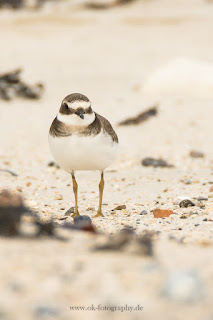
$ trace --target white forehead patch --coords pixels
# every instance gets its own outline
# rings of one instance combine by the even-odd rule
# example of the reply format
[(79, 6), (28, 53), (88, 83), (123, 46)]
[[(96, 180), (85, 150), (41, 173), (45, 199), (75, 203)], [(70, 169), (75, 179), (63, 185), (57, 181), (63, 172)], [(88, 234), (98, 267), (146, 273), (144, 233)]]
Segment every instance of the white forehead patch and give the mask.
[(82, 108), (86, 109), (87, 108), (91, 106), (91, 103), (92, 102), (88, 101), (77, 100), (73, 102), (67, 102), (66, 100), (66, 102), (68, 106), (69, 107), (73, 109)]
[(77, 126), (87, 126), (91, 124), (95, 119), (95, 113), (93, 112), (90, 114), (86, 114), (84, 115), (84, 119), (81, 119), (78, 115), (74, 114), (67, 115), (59, 113), (57, 115), (57, 119), (61, 122), (68, 125)]

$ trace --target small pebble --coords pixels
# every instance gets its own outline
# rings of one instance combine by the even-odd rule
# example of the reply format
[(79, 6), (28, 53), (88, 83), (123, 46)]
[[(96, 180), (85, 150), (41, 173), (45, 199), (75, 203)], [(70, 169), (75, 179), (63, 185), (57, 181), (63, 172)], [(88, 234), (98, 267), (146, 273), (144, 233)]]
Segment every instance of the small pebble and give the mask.
[(192, 184), (192, 181), (189, 179), (185, 179), (187, 180), (183, 180), (183, 183), (187, 185), (190, 184)]
[(85, 210), (87, 211), (91, 211), (94, 212), (95, 211), (95, 207), (89, 207)]
[(92, 221), (90, 217), (86, 215), (80, 215), (75, 217), (74, 218), (74, 224), (84, 223), (91, 224), (92, 224)]
[(113, 209), (112, 210), (112, 211), (117, 210), (121, 210), (126, 209), (126, 205), (120, 205), (118, 206)]
[(146, 158), (142, 160), (142, 165), (148, 167), (146, 166), (151, 166), (156, 168), (157, 167), (165, 167), (170, 168), (174, 166), (170, 164), (168, 164), (165, 160), (161, 159), (147, 158)]
[(164, 209), (166, 210), (160, 209), (154, 209), (153, 212), (154, 218), (161, 218), (168, 217), (172, 214), (173, 214), (175, 213), (171, 210)]
[(190, 200), (191, 202), (191, 199), (186, 195), (182, 196), (180, 196), (176, 199), (173, 201), (174, 206), (175, 205), (179, 205), (182, 200)]
[(206, 197), (199, 196), (201, 197), (195, 197), (194, 199), (198, 200), (199, 201), (208, 201), (208, 198)]
[(71, 215), (73, 212), (74, 214), (75, 208), (76, 207), (72, 207), (68, 209), (65, 213), (66, 216)]
[(62, 217), (58, 219), (61, 220), (59, 221), (65, 220), (69, 217)]
[(191, 211), (189, 214), (192, 215), (198, 215), (200, 213)]
[(190, 156), (194, 158), (203, 158), (204, 157), (204, 153), (200, 151), (196, 150), (192, 150), (190, 153)]
[(49, 161), (47, 165), (50, 167), (55, 167), (56, 169), (60, 169), (60, 167), (56, 162), (52, 161), (50, 161), (50, 163)]
[(195, 206), (195, 205), (191, 200), (187, 199), (183, 200), (179, 203), (179, 205), (182, 209), (183, 208), (192, 207), (190, 206)]
[(205, 208), (205, 204), (201, 203), (198, 203), (197, 206), (201, 208)]
[(60, 194), (56, 194), (54, 198), (56, 200), (62, 200), (63, 198), (64, 197)]
[(147, 215), (149, 213), (145, 210), (143, 210), (138, 214), (143, 215)]

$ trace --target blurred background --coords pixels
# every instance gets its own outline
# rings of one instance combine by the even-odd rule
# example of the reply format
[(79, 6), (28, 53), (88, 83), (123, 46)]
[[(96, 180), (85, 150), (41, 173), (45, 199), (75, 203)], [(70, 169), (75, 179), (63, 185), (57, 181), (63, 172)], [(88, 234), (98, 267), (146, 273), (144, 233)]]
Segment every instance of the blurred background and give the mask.
[[(65, 243), (47, 238), (34, 240), (0, 238), (0, 246), (2, 270), (0, 277), (3, 295), (0, 299), (0, 319), (68, 319), (89, 318), (158, 319), (213, 319), (212, 298), (213, 262), (212, 258), (213, 176), (212, 120), (213, 116), (213, 0), (16, 0), (0, 0), (0, 189), (7, 189), (24, 199), (27, 206), (37, 212), (42, 222), (52, 218), (58, 227), (66, 220), (71, 223), (72, 219), (64, 213), (74, 203), (70, 178), (61, 170), (49, 164), (52, 159), (49, 151), (47, 138), (50, 125), (58, 111), (62, 99), (70, 93), (79, 92), (89, 97), (94, 110), (109, 119), (118, 133), (120, 144), (120, 155), (106, 174), (105, 203), (104, 209), (106, 218), (93, 221), (97, 230), (108, 235), (118, 233), (124, 226), (130, 226), (138, 236), (147, 229), (156, 233), (153, 240), (154, 252), (152, 257), (136, 256), (120, 251), (93, 253), (88, 249), (88, 244), (93, 246), (97, 239), (84, 233), (69, 235), (69, 241)], [(77, 175), (80, 188), (80, 207), (82, 214), (91, 215), (98, 202), (98, 173), (81, 173)], [(100, 304), (110, 306), (143, 305), (143, 312), (88, 312), (70, 311), (70, 306)], [(139, 123), (133, 121), (131, 125), (118, 125), (122, 121), (136, 116), (156, 107), (156, 114)], [(170, 165), (158, 168), (153, 164), (143, 165), (142, 159), (163, 159)], [(173, 215), (157, 220), (152, 211), (156, 209), (173, 210)], [(180, 200), (192, 200), (193, 207), (180, 207)], [(126, 209), (112, 214), (112, 209), (118, 205), (125, 205)], [(29, 224), (29, 217), (23, 220)]]

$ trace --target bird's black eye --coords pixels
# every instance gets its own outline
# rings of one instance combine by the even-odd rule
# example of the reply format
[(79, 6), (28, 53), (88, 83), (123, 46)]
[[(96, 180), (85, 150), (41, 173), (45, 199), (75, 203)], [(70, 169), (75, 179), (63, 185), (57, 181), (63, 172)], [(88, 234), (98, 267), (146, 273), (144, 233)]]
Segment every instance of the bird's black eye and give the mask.
[(66, 109), (70, 108), (69, 107), (67, 103), (65, 101), (63, 104)]

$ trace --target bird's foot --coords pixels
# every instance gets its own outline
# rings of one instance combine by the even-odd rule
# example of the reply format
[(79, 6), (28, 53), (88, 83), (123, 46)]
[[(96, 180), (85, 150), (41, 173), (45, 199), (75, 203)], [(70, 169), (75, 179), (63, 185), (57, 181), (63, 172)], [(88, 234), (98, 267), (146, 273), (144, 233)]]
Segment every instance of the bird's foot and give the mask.
[(75, 211), (72, 215), (73, 218), (77, 216), (80, 216), (78, 209), (77, 211)]
[(101, 213), (103, 212), (98, 210), (95, 216), (94, 215), (94, 219), (96, 217), (104, 217), (103, 213)]

